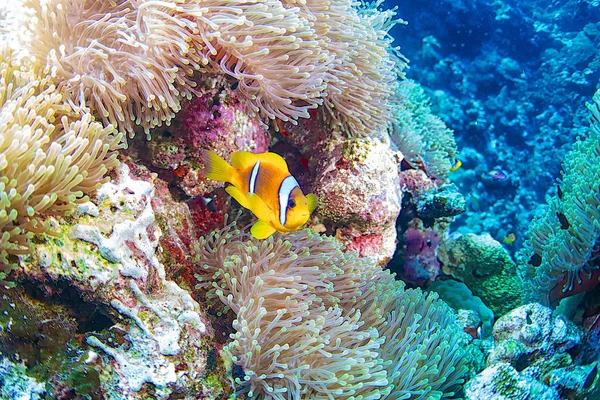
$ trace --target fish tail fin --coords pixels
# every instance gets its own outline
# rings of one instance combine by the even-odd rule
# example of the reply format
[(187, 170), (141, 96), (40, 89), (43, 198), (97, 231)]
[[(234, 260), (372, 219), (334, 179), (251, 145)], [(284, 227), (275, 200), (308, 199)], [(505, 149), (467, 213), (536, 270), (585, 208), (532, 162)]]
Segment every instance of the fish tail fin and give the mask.
[(202, 172), (205, 177), (216, 181), (227, 182), (234, 184), (237, 176), (236, 170), (217, 154), (208, 150), (202, 150), (202, 158), (205, 166)]
[(316, 209), (317, 205), (318, 199), (315, 194), (308, 194), (307, 196), (309, 213), (312, 214), (312, 212)]

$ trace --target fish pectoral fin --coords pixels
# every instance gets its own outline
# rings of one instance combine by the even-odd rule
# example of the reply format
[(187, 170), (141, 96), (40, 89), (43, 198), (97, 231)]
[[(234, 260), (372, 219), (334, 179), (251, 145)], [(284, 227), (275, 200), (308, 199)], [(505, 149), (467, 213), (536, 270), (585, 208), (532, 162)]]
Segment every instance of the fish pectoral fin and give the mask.
[(225, 191), (232, 197), (243, 207), (247, 209), (251, 209), (250, 204), (247, 197), (241, 190), (234, 186), (229, 186), (225, 188)]
[(312, 213), (315, 209), (316, 208), (318, 199), (316, 195), (312, 194), (308, 194), (307, 196), (309, 213)]
[(249, 194), (247, 197), (249, 206), (247, 208), (251, 210), (258, 219), (264, 221), (268, 221), (272, 220), (273, 213), (271, 210), (257, 194)]
[(267, 223), (259, 219), (251, 228), (251, 234), (257, 239), (265, 239), (271, 236), (271, 235), (277, 230)]

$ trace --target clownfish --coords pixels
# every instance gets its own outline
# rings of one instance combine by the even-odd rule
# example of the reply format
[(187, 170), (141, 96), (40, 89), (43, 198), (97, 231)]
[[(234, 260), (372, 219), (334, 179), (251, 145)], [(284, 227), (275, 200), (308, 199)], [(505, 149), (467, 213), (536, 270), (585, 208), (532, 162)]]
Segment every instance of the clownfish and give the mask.
[(251, 227), (251, 234), (258, 239), (265, 239), (272, 235), (275, 231), (284, 232), (296, 231), (306, 223), (310, 215), (316, 207), (317, 199), (315, 195), (309, 194), (305, 196), (296, 180), (290, 173), (286, 162), (280, 155), (270, 152), (258, 154), (241, 151), (231, 154), (231, 165), (215, 153), (204, 149), (202, 156), (205, 165), (204, 176), (217, 181), (227, 182), (232, 185), (225, 189), (241, 206), (250, 210), (259, 220)]

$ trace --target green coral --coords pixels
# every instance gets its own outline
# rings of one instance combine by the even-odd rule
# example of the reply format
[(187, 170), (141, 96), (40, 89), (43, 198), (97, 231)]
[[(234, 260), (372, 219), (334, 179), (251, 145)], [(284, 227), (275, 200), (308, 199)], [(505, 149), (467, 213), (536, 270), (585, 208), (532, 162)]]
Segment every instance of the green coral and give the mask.
[[(586, 105), (590, 112), (590, 128), (586, 137), (578, 140), (565, 158), (562, 168), (562, 174), (556, 195), (550, 199), (542, 214), (537, 216), (530, 225), (528, 231), (528, 238), (517, 255), (519, 266), (518, 270), (525, 287), (525, 297), (529, 300), (538, 301), (547, 305), (557, 298), (563, 297), (574, 290), (576, 285), (592, 278), (592, 273), (599, 267), (593, 262), (598, 252), (600, 229), (600, 91), (596, 91), (592, 103)], [(551, 295), (551, 291), (556, 288), (563, 293)]]
[(92, 366), (85, 363), (87, 354), (77, 340), (79, 328), (87, 322), (81, 318), (78, 322), (70, 315), (77, 312), (82, 314), (89, 313), (89, 304), (79, 303), (78, 310), (69, 308), (59, 304), (47, 304), (33, 298), (20, 287), (16, 287), (9, 290), (0, 290), (0, 353), (15, 360), (23, 360), (23, 366), (16, 366), (41, 382), (47, 382), (42, 386), (50, 395), (54, 395), (61, 388), (68, 387), (73, 395), (99, 395), (99, 383), (98, 374)]
[(487, 235), (480, 235), (468, 234), (456, 237), (452, 237), (440, 244), (438, 248), (438, 256), (444, 267), (445, 272), (462, 281), (467, 285), (474, 295), (480, 298), (493, 312), (498, 318), (521, 304), (521, 282), (516, 273), (516, 266), (507, 250), (498, 242)]
[(324, 396), (342, 399), (359, 398), (449, 398), (456, 394), (470, 371), (471, 350), (467, 336), (457, 322), (455, 313), (433, 293), (426, 295), (419, 290), (404, 289), (404, 285), (369, 259), (357, 257), (356, 252), (344, 252), (339, 241), (303, 230), (283, 235), (277, 234), (261, 242), (249, 234), (248, 227), (240, 228), (234, 220), (220, 231), (214, 232), (202, 242), (198, 290), (218, 298), (235, 313), (233, 340), (224, 349), (231, 355), (233, 362), (243, 368), (246, 377), (237, 381), (241, 391), (259, 399), (310, 398)]
[(432, 113), (429, 101), (421, 86), (410, 80), (405, 80), (400, 83), (396, 92), (396, 105), (391, 139), (403, 154), (407, 162), (416, 168), (424, 168), (429, 176), (445, 180), (455, 164), (455, 159), (457, 152), (453, 131), (448, 128), (440, 118)]

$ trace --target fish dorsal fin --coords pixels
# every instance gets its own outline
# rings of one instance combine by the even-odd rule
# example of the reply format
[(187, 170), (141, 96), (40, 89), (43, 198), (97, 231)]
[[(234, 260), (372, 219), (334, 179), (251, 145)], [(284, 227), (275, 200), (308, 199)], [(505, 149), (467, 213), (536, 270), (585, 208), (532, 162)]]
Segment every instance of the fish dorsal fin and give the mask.
[(273, 212), (257, 194), (247, 194), (248, 206), (246, 208), (250, 209), (259, 220), (267, 221), (271, 220), (273, 216)]
[(313, 194), (308, 194), (307, 196), (309, 213), (312, 213), (315, 209), (317, 205), (317, 196)]
[(271, 236), (271, 235), (277, 230), (267, 223), (261, 220), (258, 220), (251, 228), (251, 234), (257, 239), (265, 239)]
[(225, 188), (225, 190), (231, 196), (243, 207), (247, 209), (250, 209), (250, 204), (247, 198), (247, 197), (241, 190), (234, 186), (229, 186)]
[(253, 167), (257, 160), (256, 155), (250, 152), (243, 151), (239, 151), (231, 154), (231, 162), (234, 168), (239, 169), (244, 169), (248, 168)]
[(244, 151), (240, 151), (232, 154), (231, 159), (232, 165), (237, 169), (244, 169), (253, 167), (257, 161), (261, 161), (261, 163), (269, 164), (279, 169), (289, 173), (288, 167), (286, 161), (278, 154), (270, 152), (256, 154)]

